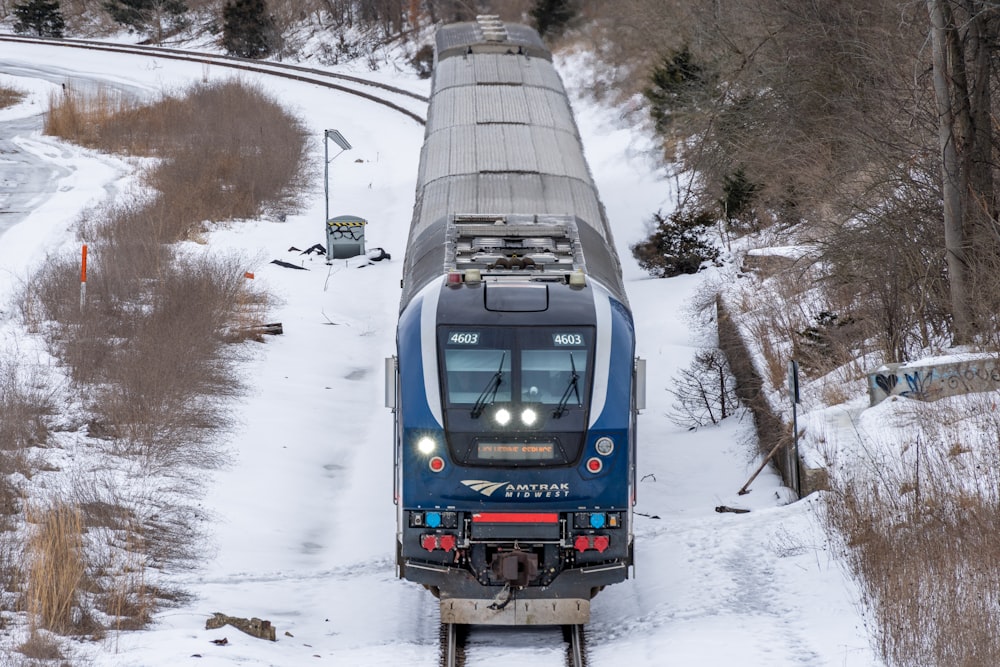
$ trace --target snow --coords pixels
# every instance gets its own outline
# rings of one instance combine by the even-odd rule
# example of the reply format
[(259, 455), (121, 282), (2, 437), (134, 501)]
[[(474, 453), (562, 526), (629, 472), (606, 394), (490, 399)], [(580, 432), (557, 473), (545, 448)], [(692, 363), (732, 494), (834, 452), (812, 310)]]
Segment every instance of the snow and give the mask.
[[(400, 276), (423, 129), (416, 123), (368, 102), (310, 85), (239, 74), (263, 86), (314, 131), (315, 170), (299, 211), (282, 222), (264, 218), (225, 225), (208, 235), (210, 249), (236, 249), (261, 260), (245, 267), (280, 300), (272, 319), (283, 323), (285, 333), (254, 347), (242, 369), (250, 392), (232, 405), (238, 424), (222, 444), (229, 464), (204, 479), (205, 556), (197, 568), (157, 573), (157, 581), (189, 591), (192, 600), (158, 612), (149, 630), (110, 634), (104, 641), (78, 644), (76, 649), (94, 666), (173, 667), (198, 654), (200, 665), (435, 665), (439, 662), (436, 600), (418, 586), (395, 578), (391, 413), (383, 405), (383, 358), (393, 354)], [(669, 207), (669, 183), (648, 157), (650, 141), (606, 110), (577, 95), (574, 105), (592, 169), (615, 230), (637, 328), (639, 355), (648, 360), (648, 408), (641, 417), (635, 577), (595, 597), (587, 639), (593, 665), (863, 666), (877, 664), (857, 589), (823, 527), (823, 497), (815, 495), (795, 503), (770, 468), (757, 477), (748, 496), (736, 494), (760, 463), (749, 416), (730, 418), (717, 427), (686, 431), (668, 421), (673, 376), (716, 339), (689, 306), (715, 272), (664, 280), (651, 279), (637, 267), (629, 252), (654, 210)], [(131, 187), (131, 163), (58, 142), (36, 130), (17, 139), (19, 147), (56, 167), (59, 181), (19, 224), (0, 232), (0, 296), (5, 304), (17, 283), (49, 253), (77, 251), (71, 224), (83, 209)], [(232, 77), (224, 68), (77, 51), (70, 60), (56, 47), (0, 43), (0, 81), (30, 92), (26, 101), (0, 119), (37, 115), (60, 80), (102, 80), (148, 95), (204, 80)], [(393, 260), (369, 264), (360, 258), (333, 262), (288, 250), (324, 243), (323, 134), (327, 128), (340, 130), (354, 147), (330, 163), (330, 213), (363, 215), (369, 221), (366, 246), (386, 248)], [(560, 664), (561, 647), (523, 641), (524, 632), (494, 631), (495, 639), (470, 649), (470, 665), (509, 658), (521, 666)], [(268, 619), (277, 627), (278, 642), (257, 640), (231, 628), (204, 630), (212, 612)], [(23, 336), (4, 304), (0, 341), (10, 346)], [(388, 73), (382, 77), (425, 92), (427, 82)], [(269, 263), (276, 258), (308, 268), (298, 272)], [(716, 512), (717, 507), (748, 509), (748, 513)], [(6, 647), (25, 637), (0, 638)], [(586, 85), (577, 72), (570, 86)], [(225, 636), (226, 647), (210, 643)]]

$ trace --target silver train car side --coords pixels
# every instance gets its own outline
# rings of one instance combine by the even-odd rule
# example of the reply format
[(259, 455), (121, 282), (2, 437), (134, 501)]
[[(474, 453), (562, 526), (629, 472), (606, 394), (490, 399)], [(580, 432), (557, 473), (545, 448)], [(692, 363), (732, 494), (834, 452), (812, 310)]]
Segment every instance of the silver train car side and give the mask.
[(439, 598), (442, 623), (525, 625), (583, 624), (589, 620), (591, 599), (604, 587), (627, 579), (633, 562), (633, 510), (636, 480), (636, 416), (644, 402), (644, 364), (635, 358), (634, 328), (608, 221), (589, 170), (567, 96), (549, 53), (534, 29), (481, 16), (480, 21), (443, 26), (437, 33), (434, 77), (403, 274), (396, 356), (387, 360), (387, 404), (394, 412), (397, 570), (401, 577), (424, 585)]

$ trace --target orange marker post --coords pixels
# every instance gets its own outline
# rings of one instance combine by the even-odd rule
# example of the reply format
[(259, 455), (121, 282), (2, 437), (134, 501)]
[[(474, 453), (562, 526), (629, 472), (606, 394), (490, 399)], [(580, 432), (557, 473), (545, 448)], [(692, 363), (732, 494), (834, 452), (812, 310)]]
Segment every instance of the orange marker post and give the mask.
[(82, 250), (81, 273), (81, 282), (80, 305), (81, 311), (84, 309), (86, 297), (86, 288), (87, 264), (88, 246), (83, 243)]

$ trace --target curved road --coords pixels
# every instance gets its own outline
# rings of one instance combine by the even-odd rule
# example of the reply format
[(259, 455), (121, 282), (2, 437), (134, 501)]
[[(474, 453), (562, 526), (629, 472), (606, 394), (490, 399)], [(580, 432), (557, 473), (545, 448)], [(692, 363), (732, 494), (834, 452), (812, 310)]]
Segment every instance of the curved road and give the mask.
[[(28, 213), (42, 205), (58, 190), (60, 180), (70, 175), (70, 170), (53, 159), (53, 143), (43, 147), (36, 145), (42, 131), (46, 107), (44, 100), (36, 100), (37, 113), (24, 115), (24, 105), (18, 107), (8, 119), (0, 109), (0, 236), (15, 225), (23, 221)], [(0, 61), (0, 74), (50, 82), (56, 90), (70, 82), (78, 90), (95, 89), (108, 84), (96, 77), (91, 78), (62, 68)], [(150, 93), (148, 88), (120, 83), (112, 87), (126, 94), (137, 96)], [(14, 86), (20, 88), (15, 81)]]
[(54, 193), (59, 179), (68, 175), (68, 170), (41, 159), (35, 154), (24, 150), (20, 142), (24, 138), (38, 133), (42, 126), (42, 115), (37, 115), (0, 123), (0, 237), (10, 228), (22, 221), (30, 211)]

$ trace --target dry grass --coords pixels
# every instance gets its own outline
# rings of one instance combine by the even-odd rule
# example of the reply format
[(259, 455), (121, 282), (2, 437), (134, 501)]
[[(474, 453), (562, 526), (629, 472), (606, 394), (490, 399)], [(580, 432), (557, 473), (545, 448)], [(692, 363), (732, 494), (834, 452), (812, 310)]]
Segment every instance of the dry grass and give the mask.
[[(106, 629), (123, 630), (144, 627), (158, 604), (183, 594), (162, 590), (149, 582), (149, 568), (184, 565), (198, 557), (197, 513), (190, 504), (198, 484), (196, 470), (218, 464), (215, 435), (229, 425), (227, 401), (243, 389), (235, 365), (240, 358), (241, 329), (265, 320), (270, 299), (243, 276), (259, 258), (178, 250), (175, 242), (200, 236), (207, 221), (254, 216), (284, 207), (298, 183), (305, 147), (304, 129), (253, 86), (236, 81), (219, 86), (198, 85), (187, 95), (145, 107), (106, 91), (85, 99), (71, 90), (53, 96), (46, 131), (94, 148), (158, 158), (144, 177), (155, 193), (91, 211), (79, 224), (90, 250), (86, 303), (81, 308), (78, 255), (52, 257), (21, 286), (16, 305), (26, 329), (41, 336), (69, 379), (87, 424), (93, 455), (109, 457), (108, 473), (70, 481), (72, 501), (25, 509), (20, 492), (0, 477), (0, 584), (11, 596), (20, 591), (21, 604), (32, 620), (21, 654), (28, 660), (62, 660), (50, 632), (102, 636)], [(12, 357), (0, 362), (0, 468), (29, 474), (27, 450), (47, 442), (57, 392)], [(30, 542), (16, 545), (15, 518), (20, 511), (31, 525)]]
[[(0, 451), (15, 452), (45, 443), (49, 434), (45, 418), (55, 412), (54, 390), (49, 385), (45, 374), (26, 366), (20, 358), (12, 354), (0, 358)], [(0, 472), (10, 472), (7, 467), (0, 464)]]
[(167, 242), (189, 237), (202, 221), (254, 217), (265, 209), (288, 206), (302, 170), (306, 141), (305, 129), (260, 89), (237, 79), (223, 84), (200, 84), (187, 91), (183, 97), (168, 97), (154, 105), (143, 105), (103, 91), (87, 99), (72, 91), (52, 97), (45, 132), (103, 151), (162, 158), (160, 164), (149, 172), (147, 181), (160, 194), (141, 208), (142, 228)]
[[(25, 641), (18, 647), (18, 651), (26, 658), (43, 661), (47, 663), (64, 659), (63, 652), (59, 640), (49, 633), (33, 630)], [(32, 663), (22, 662), (23, 665), (34, 664), (39, 663)]]
[(0, 86), (0, 110), (18, 104), (26, 97), (26, 93), (17, 89), (8, 87)]
[(60, 90), (54, 91), (49, 96), (49, 112), (45, 117), (44, 132), (50, 135), (71, 138), (82, 145), (98, 149), (108, 143), (108, 139), (101, 139), (102, 129), (108, 120), (119, 114), (126, 113), (136, 104), (117, 91), (102, 86), (97, 92), (88, 96), (78, 93), (71, 87), (64, 87)]
[(61, 633), (69, 633), (81, 626), (82, 620), (78, 604), (79, 588), (85, 573), (85, 559), (83, 549), (83, 526), (79, 509), (58, 501), (50, 507), (41, 509), (28, 505), (26, 518), (33, 528), (26, 550), (27, 569), (25, 603), (31, 619), (33, 632), (39, 628)]
[(153, 106), (129, 105), (105, 94), (86, 104), (72, 92), (53, 102), (51, 131), (74, 131), (67, 137), (102, 149), (160, 157), (146, 179), (158, 191), (148, 199), (119, 203), (93, 213), (81, 224), (81, 233), (91, 244), (87, 307), (80, 311), (76, 257), (52, 259), (38, 275), (29, 292), (46, 320), (64, 324), (50, 332), (52, 344), (77, 381), (98, 385), (90, 405), (98, 431), (113, 441), (116, 453), (142, 456), (159, 466), (208, 461), (198, 452), (211, 433), (227, 425), (222, 402), (240, 389), (228, 355), (221, 352), (233, 329), (245, 324), (249, 303), (265, 312), (268, 297), (254, 292), (243, 274), (250, 266), (247, 258), (231, 256), (178, 257), (170, 244), (198, 233), (204, 221), (256, 215), (267, 207), (277, 207), (297, 183), (305, 142), (302, 127), (255, 87), (236, 81), (221, 85), (197, 85), (183, 98), (168, 98)]
[[(834, 477), (827, 516), (831, 529), (845, 541), (848, 559), (857, 576), (878, 630), (877, 645), (888, 665), (935, 665), (976, 666), (1000, 664), (1000, 645), (995, 641), (1000, 628), (1000, 535), (1000, 431), (995, 411), (986, 399), (954, 421), (954, 430), (939, 427), (949, 419), (935, 405), (916, 415), (914, 439), (903, 449), (900, 465), (880, 465), (875, 473)], [(979, 442), (955, 448), (955, 438), (971, 426), (981, 434)]]

